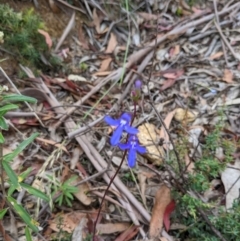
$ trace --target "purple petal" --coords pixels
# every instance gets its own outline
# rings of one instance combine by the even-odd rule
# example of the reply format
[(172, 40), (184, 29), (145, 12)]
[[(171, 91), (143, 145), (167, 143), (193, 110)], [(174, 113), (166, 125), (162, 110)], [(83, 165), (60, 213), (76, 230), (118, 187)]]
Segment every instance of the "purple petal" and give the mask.
[(112, 126), (118, 126), (119, 124), (119, 120), (115, 120), (109, 116), (105, 116), (104, 119), (104, 121), (108, 124)]
[(128, 155), (128, 164), (130, 168), (133, 168), (135, 166), (136, 160), (136, 150), (134, 149), (130, 149)]
[(138, 133), (138, 129), (135, 128), (128, 125), (125, 125), (124, 128), (125, 131), (130, 134), (134, 135)]
[(119, 143), (118, 145), (121, 150), (126, 150), (131, 148), (129, 147), (131, 147), (129, 143)]
[(110, 144), (113, 146), (115, 146), (119, 143), (123, 130), (120, 126), (113, 132), (113, 134), (110, 140)]
[(135, 83), (135, 88), (140, 89), (142, 85), (142, 82), (140, 80), (136, 80)]
[(142, 154), (146, 153), (146, 148), (142, 146), (138, 145), (136, 147), (137, 153), (138, 151), (141, 155)]
[(128, 124), (130, 123), (131, 119), (131, 115), (127, 113), (123, 113), (120, 118), (121, 119), (122, 119), (126, 120)]

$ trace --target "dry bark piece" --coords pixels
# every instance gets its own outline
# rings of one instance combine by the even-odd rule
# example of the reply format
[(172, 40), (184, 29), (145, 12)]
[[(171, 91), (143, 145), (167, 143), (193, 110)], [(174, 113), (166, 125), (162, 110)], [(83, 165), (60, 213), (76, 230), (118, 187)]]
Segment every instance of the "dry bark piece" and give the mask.
[(175, 111), (175, 113), (174, 118), (178, 121), (182, 123), (182, 122), (187, 123), (193, 122), (197, 117), (197, 114), (199, 114), (195, 111), (190, 110), (181, 108), (177, 108)]
[(166, 185), (162, 185), (158, 190), (155, 197), (155, 202), (152, 213), (151, 222), (150, 220), (149, 237), (152, 238), (156, 238), (159, 236), (163, 226), (164, 215), (166, 208), (170, 203), (172, 201), (171, 196), (170, 190)]
[(138, 135), (139, 141), (141, 144), (142, 145), (146, 147), (147, 151), (147, 152), (145, 155), (147, 158), (155, 164), (157, 165), (161, 165), (162, 163), (162, 158), (166, 155), (162, 146), (158, 146), (159, 136), (158, 134), (159, 130), (152, 124), (146, 123), (138, 127), (139, 132)]

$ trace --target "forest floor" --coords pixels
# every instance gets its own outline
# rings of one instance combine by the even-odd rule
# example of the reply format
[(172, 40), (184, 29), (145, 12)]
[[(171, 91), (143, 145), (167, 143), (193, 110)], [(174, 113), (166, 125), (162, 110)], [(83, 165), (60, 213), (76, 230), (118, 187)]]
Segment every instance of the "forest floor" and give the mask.
[[(240, 49), (239, 45), (240, 7), (239, 1), (214, 0), (210, 1), (191, 0), (127, 1), (65, 1), (61, 0), (45, 1), (2, 1), (0, 8), (6, 2), (16, 13), (29, 14), (33, 8), (33, 14), (39, 16), (44, 25), (35, 35), (47, 47), (33, 60), (34, 53), (22, 55), (19, 45), (9, 45), (8, 34), (12, 32), (14, 39), (14, 30), (3, 29), (3, 42), (0, 37), (0, 82), (9, 88), (8, 93), (18, 93), (35, 98), (39, 101), (30, 108), (22, 103), (17, 110), (8, 112), (5, 117), (11, 127), (3, 133), (6, 142), (2, 146), (4, 155), (11, 153), (31, 134), (38, 132), (38, 137), (12, 160), (11, 168), (18, 177), (27, 170), (23, 182), (36, 188), (49, 197), (49, 201), (39, 199), (39, 194), (31, 194), (25, 190), (15, 190), (11, 195), (37, 223), (40, 232), (32, 232), (31, 239), (26, 236), (26, 220), (10, 206), (11, 211), (7, 212), (0, 223), (0, 230), (3, 240), (52, 240), (76, 241), (80, 240), (111, 241), (146, 240), (177, 241), (206, 240), (210, 241), (227, 240), (240, 241), (240, 207), (239, 203), (240, 177), (239, 141), (240, 133), (240, 86), (238, 79), (240, 75)], [(124, 133), (121, 140), (115, 136), (120, 133), (123, 113), (131, 118), (130, 125), (139, 131), (136, 136), (138, 141), (132, 144)], [(12, 179), (6, 174), (2, 174), (7, 182), (1, 185), (9, 194)], [(1, 194), (1, 208), (7, 207), (6, 198)], [(30, 45), (22, 36), (18, 41)], [(28, 21), (23, 17), (21, 27)], [(120, 124), (116, 129), (117, 119)], [(114, 136), (117, 143), (113, 143)]]

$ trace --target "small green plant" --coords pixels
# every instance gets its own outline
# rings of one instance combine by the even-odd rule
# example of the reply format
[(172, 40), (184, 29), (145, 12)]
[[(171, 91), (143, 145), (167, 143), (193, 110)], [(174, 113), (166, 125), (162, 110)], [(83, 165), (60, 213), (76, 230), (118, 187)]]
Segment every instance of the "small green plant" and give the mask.
[[(2, 156), (2, 152), (0, 155), (1, 161), (1, 184), (3, 192), (3, 196), (9, 205), (12, 210), (20, 216), (27, 226), (25, 230), (26, 236), (27, 238), (29, 231), (27, 227), (31, 228), (33, 231), (38, 232), (38, 224), (29, 214), (22, 205), (18, 204), (16, 200), (12, 196), (13, 192), (18, 191), (25, 189), (28, 193), (33, 195), (46, 201), (50, 201), (49, 200), (48, 196), (44, 193), (33, 187), (23, 182), (30, 172), (31, 170), (30, 168), (25, 171), (18, 176), (12, 169), (10, 164), (16, 156), (20, 154), (38, 135), (38, 133), (35, 133), (21, 143), (19, 145), (14, 151), (6, 155)], [(30, 102), (35, 102), (37, 101), (33, 98), (21, 95), (14, 95), (16, 94), (7, 95), (3, 94), (7, 87), (0, 87), (0, 141), (1, 146), (5, 141), (2, 130), (7, 131), (8, 129), (8, 125), (4, 117), (5, 114), (10, 110), (16, 109), (19, 107), (13, 103), (25, 101)], [(7, 193), (5, 193), (4, 181), (8, 182), (10, 186)], [(3, 209), (0, 213), (0, 219), (2, 219), (6, 213), (8, 209)], [(6, 180), (3, 179), (3, 172), (6, 172)]]
[(77, 176), (73, 176), (66, 181), (62, 183), (58, 180), (52, 177), (48, 176), (49, 180), (52, 182), (52, 186), (53, 192), (52, 194), (53, 198), (56, 194), (58, 196), (55, 201), (60, 207), (63, 203), (64, 203), (71, 207), (72, 205), (72, 200), (74, 199), (73, 194), (77, 192), (78, 190), (78, 188), (72, 185), (74, 184), (72, 184), (77, 178)]
[(41, 60), (41, 53), (47, 53), (48, 49), (44, 36), (37, 31), (45, 29), (44, 22), (40, 18), (34, 11), (33, 9), (18, 13), (16, 12), (6, 4), (0, 4), (0, 25), (1, 39), (0, 43), (4, 49), (12, 54), (18, 61), (27, 66), (36, 68), (37, 67), (43, 66), (43, 62)]
[[(212, 241), (218, 241), (219, 239), (206, 222), (199, 211), (200, 210), (204, 211), (206, 218), (208, 218), (216, 230), (218, 230), (226, 240), (240, 240), (239, 236), (240, 205), (236, 202), (231, 210), (228, 212), (217, 203), (211, 202), (206, 203), (203, 199), (200, 198), (206, 190), (210, 188), (210, 184), (213, 179), (219, 178), (220, 173), (225, 169), (228, 163), (232, 162), (233, 158), (233, 154), (235, 147), (234, 143), (222, 137), (223, 121), (223, 112), (219, 112), (220, 119), (213, 130), (205, 137), (205, 144), (201, 144), (202, 149), (202, 153), (201, 157), (194, 157), (194, 172), (188, 173), (185, 177), (186, 182), (184, 184), (185, 193), (181, 193), (176, 190), (173, 193), (174, 198), (177, 202), (175, 216), (175, 222), (179, 222), (176, 220), (181, 220), (180, 222), (186, 226), (186, 229), (173, 234), (182, 240), (186, 240), (193, 241), (197, 240)], [(215, 156), (217, 148), (222, 148), (224, 152), (224, 159), (220, 160)], [(180, 149), (187, 148), (187, 144), (183, 145), (184, 141), (179, 141), (177, 149), (178, 149), (180, 145)], [(182, 149), (179, 156), (183, 157), (181, 153), (185, 154)], [(173, 166), (174, 170), (177, 168)]]

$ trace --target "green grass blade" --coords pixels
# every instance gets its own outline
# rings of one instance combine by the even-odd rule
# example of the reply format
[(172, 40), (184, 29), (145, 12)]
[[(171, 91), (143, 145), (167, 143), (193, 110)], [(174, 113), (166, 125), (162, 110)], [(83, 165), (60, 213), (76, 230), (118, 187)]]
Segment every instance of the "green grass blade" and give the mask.
[(0, 133), (0, 144), (3, 144), (5, 142), (5, 138), (3, 136), (1, 132)]
[(16, 200), (13, 198), (8, 196), (7, 198), (8, 202), (12, 205), (14, 210), (22, 219), (25, 223), (30, 228), (35, 232), (37, 232), (39, 231), (37, 226), (35, 225), (36, 221), (32, 219), (28, 212), (21, 206), (23, 205), (18, 204)]
[(20, 183), (20, 186), (25, 189), (26, 189), (28, 193), (32, 194), (34, 196), (42, 199), (48, 202), (49, 201), (49, 197), (46, 194), (39, 190), (29, 185), (24, 183)]
[(10, 184), (14, 186), (17, 189), (19, 187), (18, 178), (17, 176), (10, 166), (8, 162), (4, 161), (1, 163), (3, 164), (3, 168), (5, 171), (7, 175), (10, 180)]
[(5, 101), (12, 102), (21, 102), (25, 101), (29, 103), (36, 103), (37, 101), (36, 99), (28, 96), (21, 95), (15, 94), (11, 94), (13, 95), (9, 95), (3, 96), (3, 100)]
[(0, 210), (0, 220), (3, 218), (6, 213), (8, 209), (9, 208), (5, 208), (5, 209)]
[(0, 107), (0, 112), (3, 112), (15, 109), (18, 109), (18, 106), (14, 104), (8, 104), (6, 105), (2, 106), (4, 107)]
[(1, 115), (0, 118), (0, 128), (4, 130), (8, 130), (8, 125), (5, 120)]
[(29, 144), (33, 142), (33, 141), (39, 134), (40, 133), (35, 133), (33, 134), (28, 138), (21, 143), (19, 145), (13, 152), (9, 154), (4, 156), (3, 159), (3, 160), (7, 162), (11, 161), (26, 148)]
[(25, 232), (26, 240), (28, 241), (32, 241), (32, 239), (30, 231), (28, 228), (28, 227), (25, 228)]

